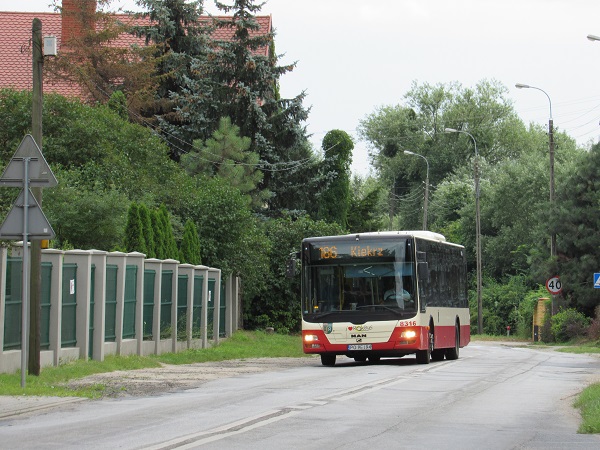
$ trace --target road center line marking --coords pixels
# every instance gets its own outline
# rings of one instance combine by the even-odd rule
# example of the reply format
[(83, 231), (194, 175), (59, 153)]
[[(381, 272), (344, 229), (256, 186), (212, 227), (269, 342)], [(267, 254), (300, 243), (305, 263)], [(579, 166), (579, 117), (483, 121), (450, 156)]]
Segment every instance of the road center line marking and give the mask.
[(408, 375), (402, 375), (360, 385), (327, 396), (321, 397), (294, 405), (275, 410), (268, 411), (258, 415), (245, 418), (235, 422), (208, 430), (183, 436), (148, 447), (143, 447), (148, 450), (182, 450), (194, 448), (204, 444), (213, 442), (271, 424), (316, 407), (324, 406), (334, 401), (343, 401), (358, 397), (377, 390), (405, 382), (417, 376), (442, 369), (447, 364), (443, 363), (438, 363), (433, 366), (429, 366), (419, 369)]

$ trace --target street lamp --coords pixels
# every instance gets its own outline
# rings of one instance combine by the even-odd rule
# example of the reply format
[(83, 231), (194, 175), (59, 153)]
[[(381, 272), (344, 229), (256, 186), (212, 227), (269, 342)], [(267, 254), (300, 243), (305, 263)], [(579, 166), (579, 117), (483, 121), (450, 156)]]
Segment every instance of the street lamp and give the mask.
[(477, 284), (477, 296), (478, 318), (478, 331), (481, 335), (483, 332), (482, 301), (482, 263), (481, 240), (480, 209), (480, 203), (479, 199), (480, 195), (479, 182), (479, 171), (478, 167), (479, 163), (479, 157), (475, 138), (468, 132), (451, 128), (445, 128), (445, 133), (462, 133), (467, 135), (473, 140), (475, 151), (474, 176), (475, 184), (475, 195), (476, 217), (476, 250)]
[[(526, 88), (536, 89), (544, 93), (547, 97), (549, 101), (549, 110), (550, 114), (549, 121), (549, 147), (550, 169), (550, 206), (552, 211), (554, 208), (555, 189), (554, 174), (554, 146), (553, 129), (552, 106), (551, 100), (548, 94), (543, 89), (525, 84), (518, 83), (514, 86), (519, 89)], [(550, 250), (551, 256), (554, 260), (556, 256), (556, 234), (552, 229), (551, 233)], [(596, 36), (588, 35), (589, 39), (591, 37), (596, 38)]]
[(423, 223), (423, 230), (427, 230), (428, 203), (429, 177), (429, 166), (427, 158), (422, 155), (406, 150), (404, 150), (404, 154), (417, 156), (425, 160), (426, 164), (426, 168), (425, 193), (424, 202)]
[(587, 39), (591, 41), (600, 41), (600, 36), (596, 36), (596, 35), (589, 34), (588, 36), (587, 34)]

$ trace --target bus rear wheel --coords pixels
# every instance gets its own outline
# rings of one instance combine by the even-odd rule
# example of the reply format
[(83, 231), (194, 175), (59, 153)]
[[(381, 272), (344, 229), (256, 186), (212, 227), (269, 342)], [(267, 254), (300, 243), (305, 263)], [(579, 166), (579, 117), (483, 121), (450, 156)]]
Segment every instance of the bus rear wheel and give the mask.
[(336, 361), (336, 355), (334, 354), (322, 354), (320, 355), (321, 359), (321, 362), (323, 366), (334, 366)]

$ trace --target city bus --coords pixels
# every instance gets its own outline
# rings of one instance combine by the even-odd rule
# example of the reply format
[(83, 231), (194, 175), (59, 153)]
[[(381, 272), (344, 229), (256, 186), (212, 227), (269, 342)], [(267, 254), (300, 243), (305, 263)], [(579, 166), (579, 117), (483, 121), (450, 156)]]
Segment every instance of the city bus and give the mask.
[(443, 235), (427, 231), (390, 231), (307, 238), (302, 241), (301, 258), (301, 295), (303, 352), (309, 354), (319, 354), (323, 366), (334, 366), (338, 355), (344, 355), (359, 362), (377, 362), (383, 357), (399, 357), (415, 353), (418, 364), (427, 364), (433, 361), (458, 359), (460, 349), (470, 342), (470, 316), (468, 307), (465, 250), (463, 246), (447, 242)]

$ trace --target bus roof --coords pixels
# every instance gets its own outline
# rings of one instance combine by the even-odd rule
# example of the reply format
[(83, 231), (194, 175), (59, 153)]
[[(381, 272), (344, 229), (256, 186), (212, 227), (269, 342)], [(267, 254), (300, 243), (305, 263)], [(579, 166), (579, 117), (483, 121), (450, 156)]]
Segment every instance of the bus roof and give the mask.
[(446, 242), (446, 238), (442, 234), (429, 231), (419, 230), (414, 230), (412, 231), (384, 231), (372, 232), (354, 233), (345, 235), (333, 236), (326, 236), (307, 238), (309, 240), (325, 240), (334, 238), (335, 239), (346, 239), (351, 238), (355, 239), (379, 237), (386, 238), (391, 238), (400, 236), (409, 237), (414, 237), (441, 242)]
[(418, 237), (426, 239), (444, 242), (447, 240), (442, 234), (429, 231), (419, 230), (415, 230), (411, 231), (388, 231), (370, 232), (351, 234), (347, 236), (359, 236), (357, 237), (374, 236), (388, 237), (397, 236), (409, 236)]

